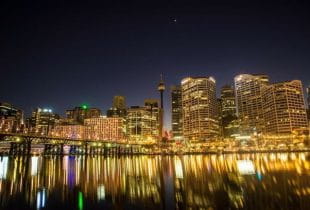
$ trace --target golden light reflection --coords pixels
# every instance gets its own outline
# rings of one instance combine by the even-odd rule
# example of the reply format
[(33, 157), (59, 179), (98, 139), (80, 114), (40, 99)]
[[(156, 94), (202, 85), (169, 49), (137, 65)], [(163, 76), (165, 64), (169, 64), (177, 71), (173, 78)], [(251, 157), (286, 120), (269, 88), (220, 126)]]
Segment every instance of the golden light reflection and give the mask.
[(77, 196), (81, 191), (86, 202), (94, 205), (100, 205), (105, 202), (122, 207), (129, 204), (147, 207), (151, 209), (161, 209), (172, 204), (177, 208), (191, 208), (195, 209), (204, 208), (249, 208), (262, 202), (270, 208), (286, 203), (288, 205), (298, 205), (301, 209), (309, 205), (310, 185), (310, 172), (309, 153), (293, 153), (269, 154), (199, 155), (169, 156), (125, 156), (121, 157), (83, 156), (44, 157), (40, 156), (26, 157), (2, 157), (0, 164), (0, 207), (9, 207), (16, 196), (22, 195), (25, 204), (33, 207), (47, 205), (52, 202), (73, 202), (72, 197)]

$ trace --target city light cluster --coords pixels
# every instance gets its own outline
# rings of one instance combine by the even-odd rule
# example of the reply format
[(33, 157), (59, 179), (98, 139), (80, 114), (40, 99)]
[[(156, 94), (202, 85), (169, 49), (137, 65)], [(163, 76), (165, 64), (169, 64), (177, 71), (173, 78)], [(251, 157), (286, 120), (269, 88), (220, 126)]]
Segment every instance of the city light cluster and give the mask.
[[(160, 99), (145, 99), (143, 106), (126, 106), (125, 96), (114, 96), (112, 107), (103, 115), (100, 109), (91, 107), (85, 104), (66, 111), (66, 117), (61, 117), (48, 108), (36, 108), (30, 117), (24, 118), (23, 111), (5, 103), (0, 103), (0, 131), (8, 133), (24, 133), (34, 135), (48, 136), (72, 139), (88, 139), (120, 142), (124, 141), (153, 143), (164, 142), (201, 143), (211, 141), (235, 139), (248, 145), (253, 141), (257, 144), (266, 144), (266, 139), (275, 144), (279, 145), (278, 139), (284, 144), (293, 143), (297, 139), (299, 143), (304, 141), (309, 135), (309, 122), (307, 114), (309, 110), (306, 105), (302, 84), (300, 80), (294, 80), (270, 84), (268, 75), (260, 74), (241, 74), (234, 77), (234, 85), (222, 86), (219, 99), (216, 92), (216, 80), (212, 77), (187, 77), (181, 80), (180, 85), (171, 86), (171, 133), (163, 133), (163, 118), (164, 112), (163, 105), (165, 86), (162, 76), (158, 88)], [(309, 105), (309, 88), (307, 88), (308, 98)]]

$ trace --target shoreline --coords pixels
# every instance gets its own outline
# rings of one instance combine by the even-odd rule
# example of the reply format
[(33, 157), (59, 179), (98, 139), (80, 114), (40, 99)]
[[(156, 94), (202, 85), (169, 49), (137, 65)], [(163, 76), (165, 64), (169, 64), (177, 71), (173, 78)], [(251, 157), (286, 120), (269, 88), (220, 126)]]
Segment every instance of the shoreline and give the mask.
[(153, 156), (161, 155), (162, 156), (186, 155), (215, 155), (236, 154), (247, 154), (274, 153), (297, 153), (310, 152), (310, 148), (303, 148), (305, 149), (300, 149), (292, 150), (288, 149), (270, 150), (254, 150), (244, 151), (246, 150), (238, 151), (215, 151), (193, 152), (160, 152), (156, 153), (148, 152), (141, 153), (125, 154), (119, 153), (121, 154), (105, 154), (107, 155), (101, 154), (50, 154), (36, 153), (24, 154), (11, 155), (7, 152), (0, 152), (0, 157), (5, 156), (13, 156), (11, 157), (20, 156), (105, 156), (109, 157), (126, 156), (148, 155)]

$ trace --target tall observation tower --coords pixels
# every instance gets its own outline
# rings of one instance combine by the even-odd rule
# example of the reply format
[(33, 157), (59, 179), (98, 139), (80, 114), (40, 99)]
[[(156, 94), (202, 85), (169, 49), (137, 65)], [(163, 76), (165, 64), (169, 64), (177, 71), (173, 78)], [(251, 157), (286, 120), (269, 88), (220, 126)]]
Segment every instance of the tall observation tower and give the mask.
[(163, 103), (163, 95), (165, 88), (164, 82), (163, 80), (163, 76), (161, 73), (160, 77), (160, 81), (158, 85), (158, 88), (157, 88), (160, 93), (160, 101), (159, 118), (159, 140), (161, 141), (163, 137), (163, 118), (164, 114)]

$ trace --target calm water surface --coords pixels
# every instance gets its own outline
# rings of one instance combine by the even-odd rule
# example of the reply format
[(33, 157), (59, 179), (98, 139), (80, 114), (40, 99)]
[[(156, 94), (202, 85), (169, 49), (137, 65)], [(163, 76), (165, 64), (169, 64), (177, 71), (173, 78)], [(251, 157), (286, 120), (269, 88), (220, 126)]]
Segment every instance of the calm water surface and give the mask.
[(105, 157), (99, 156), (92, 157), (80, 156), (48, 157), (35, 156), (29, 157), (0, 157), (0, 209), (92, 209), (202, 209), (310, 209), (310, 153), (284, 153), (282, 154), (214, 155), (160, 156)]

